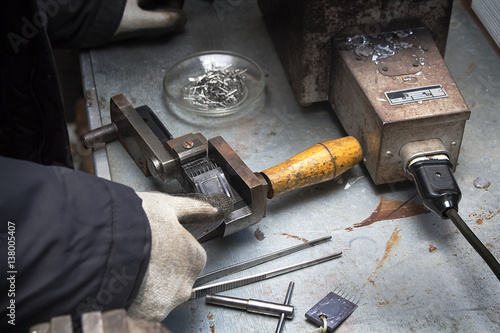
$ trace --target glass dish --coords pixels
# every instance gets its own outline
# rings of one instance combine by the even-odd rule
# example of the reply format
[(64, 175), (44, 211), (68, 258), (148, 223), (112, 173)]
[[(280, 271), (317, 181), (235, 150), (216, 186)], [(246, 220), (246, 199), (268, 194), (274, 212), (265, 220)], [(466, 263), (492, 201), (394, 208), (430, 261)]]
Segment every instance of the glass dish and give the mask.
[(252, 109), (262, 97), (265, 85), (265, 76), (259, 65), (247, 57), (236, 53), (224, 51), (210, 51), (195, 54), (188, 57), (175, 64), (167, 71), (163, 82), (164, 90), (167, 96), (169, 108), (176, 113), (189, 112), (202, 116), (215, 117), (225, 116)]

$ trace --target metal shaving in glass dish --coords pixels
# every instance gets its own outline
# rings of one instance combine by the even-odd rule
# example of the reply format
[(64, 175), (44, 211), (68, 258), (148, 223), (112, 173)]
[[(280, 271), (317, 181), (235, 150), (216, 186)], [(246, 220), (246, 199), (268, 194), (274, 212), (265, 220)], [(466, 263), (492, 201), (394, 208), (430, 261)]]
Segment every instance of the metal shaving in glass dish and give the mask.
[(190, 84), (184, 87), (183, 98), (192, 104), (198, 107), (209, 110), (216, 109), (224, 109), (234, 106), (243, 101), (247, 93), (247, 89), (244, 74), (248, 69), (240, 69), (228, 70), (233, 65), (229, 65), (224, 67), (213, 67), (202, 75), (196, 78), (189, 78)]

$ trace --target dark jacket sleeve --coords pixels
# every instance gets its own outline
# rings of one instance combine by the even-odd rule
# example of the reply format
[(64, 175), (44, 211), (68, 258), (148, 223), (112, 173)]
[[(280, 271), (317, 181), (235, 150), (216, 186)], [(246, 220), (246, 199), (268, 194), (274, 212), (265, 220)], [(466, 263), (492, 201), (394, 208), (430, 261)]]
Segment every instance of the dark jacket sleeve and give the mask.
[(55, 65), (49, 40), (43, 25), (46, 21), (36, 1), (5, 1), (0, 16), (0, 31), (3, 43), (0, 49), (0, 70), (2, 74), (0, 78), (0, 155), (14, 158), (27, 160), (47, 165), (55, 164), (73, 167), (61, 95)]
[(91, 1), (85, 0), (43, 0), (38, 2), (41, 10), (46, 12), (49, 18), (47, 28), (48, 34), (53, 47), (75, 48), (90, 47), (101, 45), (109, 42), (118, 27), (122, 17), (126, 2), (126, 0), (95, 0)]
[[(48, 321), (56, 315), (71, 314), (75, 317), (85, 312), (129, 307), (136, 296), (143, 279), (149, 260), (151, 239), (149, 225), (139, 197), (128, 187), (66, 168), (43, 166), (29, 162), (0, 157), (0, 244), (1, 274), (7, 273), (7, 277), (1, 279), (2, 293), (0, 300), (0, 332), (26, 332), (30, 325)], [(14, 318), (15, 326), (8, 322)]]

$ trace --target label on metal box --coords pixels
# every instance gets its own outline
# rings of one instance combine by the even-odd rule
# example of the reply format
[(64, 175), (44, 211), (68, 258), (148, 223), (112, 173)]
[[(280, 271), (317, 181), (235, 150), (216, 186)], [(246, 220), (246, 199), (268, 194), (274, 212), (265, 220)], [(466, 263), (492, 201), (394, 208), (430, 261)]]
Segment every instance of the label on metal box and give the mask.
[(429, 86), (407, 89), (395, 91), (385, 92), (385, 96), (391, 105), (406, 104), (404, 103), (419, 102), (425, 100), (429, 100), (448, 97), (448, 96), (442, 85), (433, 85)]

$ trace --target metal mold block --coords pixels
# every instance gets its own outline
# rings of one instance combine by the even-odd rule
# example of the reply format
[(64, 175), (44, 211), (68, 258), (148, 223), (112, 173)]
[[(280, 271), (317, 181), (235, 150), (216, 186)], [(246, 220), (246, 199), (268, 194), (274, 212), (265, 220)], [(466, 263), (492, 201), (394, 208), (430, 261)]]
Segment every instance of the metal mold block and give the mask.
[(416, 19), (423, 25), (429, 28), (439, 50), (444, 56), (453, 2), (452, 0), (422, 0), (418, 1), (400, 0), (369, 0), (363, 1), (341, 0), (334, 1), (328, 0), (293, 0), (289, 1), (273, 0), (259, 0), (258, 4), (284, 69), (289, 79), (296, 98), (299, 103), (303, 105), (328, 100), (331, 51), (331, 39), (345, 27), (366, 24), (367, 29), (366, 33), (379, 33), (390, 22), (397, 20), (403, 20)]
[[(329, 101), (347, 133), (357, 138), (363, 147), (366, 167), (375, 183), (380, 184), (406, 180), (406, 176), (400, 150), (406, 143), (432, 139), (439, 139), (448, 153), (454, 166), (457, 162), (465, 124), (470, 115), (470, 111), (449, 72), (429, 31), (425, 28), (399, 30), (392, 26), (387, 32), (374, 35), (364, 35), (365, 27), (360, 26), (344, 29), (333, 42), (332, 71)], [(385, 57), (383, 50), (391, 49), (390, 42), (397, 54)]]

